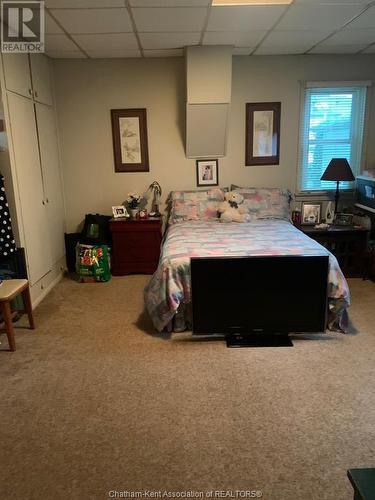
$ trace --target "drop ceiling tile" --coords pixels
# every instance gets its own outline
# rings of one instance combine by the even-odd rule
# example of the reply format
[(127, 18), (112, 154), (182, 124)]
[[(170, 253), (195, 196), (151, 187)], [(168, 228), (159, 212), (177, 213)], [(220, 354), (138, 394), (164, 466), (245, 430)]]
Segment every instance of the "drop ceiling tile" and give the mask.
[(64, 34), (46, 34), (45, 37), (46, 51), (54, 50), (73, 51), (77, 51), (77, 47), (75, 43), (68, 37)]
[(141, 57), (141, 52), (138, 50), (129, 50), (125, 49), (119, 50), (112, 50), (105, 47), (92, 50), (87, 51), (88, 55), (92, 58), (98, 59), (98, 58), (102, 59), (113, 58), (132, 58)]
[(295, 45), (297, 46), (282, 47), (278, 46), (270, 47), (265, 47), (261, 46), (256, 50), (255, 55), (285, 55), (302, 54), (307, 51), (311, 47), (308, 45)]
[(133, 32), (130, 18), (127, 9), (123, 8), (115, 8), (113, 9), (66, 9), (56, 10), (52, 9), (51, 12), (69, 34), (96, 33), (110, 33)]
[(134, 50), (138, 50), (138, 45), (136, 37), (133, 33), (117, 33), (113, 34), (85, 34), (73, 35), (72, 37), (82, 49), (86, 51), (99, 51), (104, 49), (110, 51)]
[(138, 32), (172, 32), (183, 31), (188, 32), (199, 31), (203, 28), (203, 24), (207, 13), (207, 8), (180, 8), (138, 8), (132, 10)]
[(290, 7), (290, 8), (277, 26), (277, 29), (281, 29), (290, 30), (294, 29), (298, 30), (305, 29), (314, 29), (318, 28), (322, 30), (327, 29), (336, 29), (340, 27), (361, 11), (361, 5), (335, 5), (297, 4)]
[(185, 54), (183, 49), (171, 49), (169, 50), (144, 50), (144, 53), (145, 57), (181, 57)]
[(235, 55), (250, 55), (254, 49), (256, 47), (236, 47), (235, 49), (234, 47), (232, 54)]
[(362, 44), (367, 45), (371, 43), (375, 42), (375, 27), (371, 29), (349, 30), (342, 30), (338, 32), (323, 42), (322, 43), (323, 46), (330, 46), (349, 45)]
[(200, 36), (200, 32), (190, 33), (183, 33), (139, 33), (141, 44), (144, 49), (170, 49), (181, 48), (185, 46), (194, 45), (199, 43)]
[(228, 31), (267, 30), (271, 28), (287, 8), (285, 5), (270, 5), (266, 6), (252, 5), (250, 6), (219, 6), (211, 8), (209, 19), (207, 27), (207, 31)]
[(61, 34), (65, 33), (63, 31), (55, 21), (48, 13), (49, 12), (45, 12), (45, 33), (48, 34)]
[(325, 46), (319, 45), (313, 49), (308, 53), (317, 54), (351, 54), (356, 53), (364, 49), (366, 45), (361, 45), (358, 44), (354, 45), (339, 45)]
[(371, 54), (375, 53), (375, 43), (374, 45), (370, 45), (372, 46), (365, 48), (367, 49), (362, 53)]
[(47, 51), (47, 55), (52, 58), (56, 59), (60, 58), (67, 59), (86, 58), (85, 54), (84, 54), (80, 51)]
[(97, 8), (104, 7), (108, 8), (117, 7), (124, 7), (124, 0), (71, 0), (45, 0), (45, 6), (48, 8)]
[(133, 7), (192, 7), (203, 6), (205, 7), (211, 4), (211, 0), (130, 0), (130, 5)]
[(216, 32), (207, 32), (204, 34), (203, 43), (205, 45), (233, 45), (239, 47), (243, 47), (256, 46), (262, 38), (266, 35), (267, 31), (263, 30), (252, 30), (250, 31), (238, 31)]
[(346, 26), (345, 29), (359, 29), (374, 28), (375, 26), (375, 6), (368, 9), (356, 19)]
[(330, 33), (327, 31), (311, 30), (275, 30), (270, 33), (262, 43), (262, 47), (274, 47), (278, 46), (283, 47), (293, 46), (298, 46), (298, 44), (311, 46), (317, 43), (328, 35)]

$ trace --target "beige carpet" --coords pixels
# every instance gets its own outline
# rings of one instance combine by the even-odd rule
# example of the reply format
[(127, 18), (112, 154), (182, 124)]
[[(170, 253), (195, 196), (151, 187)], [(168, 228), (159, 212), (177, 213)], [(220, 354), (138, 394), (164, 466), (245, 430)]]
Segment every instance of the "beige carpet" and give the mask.
[(375, 466), (375, 283), (350, 280), (354, 303), (350, 312), (354, 333), (348, 335), (336, 334), (295, 340), (295, 348), (227, 349), (223, 341), (193, 341), (188, 334), (175, 334), (170, 338), (153, 335), (149, 319), (143, 313), (142, 291), (148, 276), (130, 276), (113, 279), (109, 284), (79, 284), (67, 278), (60, 283), (35, 311), (37, 330), (16, 329), (17, 353), (9, 353), (5, 335), (1, 335), (0, 370), (0, 500), (78, 500), (111, 498), (111, 492), (156, 490), (176, 492), (221, 490), (234, 492), (241, 490), (261, 490), (265, 500), (304, 499), (350, 500), (352, 491), (345, 471), (351, 467)]

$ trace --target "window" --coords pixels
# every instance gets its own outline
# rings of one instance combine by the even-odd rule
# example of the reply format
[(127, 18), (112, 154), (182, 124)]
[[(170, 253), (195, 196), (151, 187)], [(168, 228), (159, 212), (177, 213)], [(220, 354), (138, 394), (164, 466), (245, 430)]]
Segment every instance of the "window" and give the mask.
[[(366, 92), (367, 83), (359, 84), (347, 84), (335, 85), (312, 83), (305, 88), (300, 143), (299, 176), (299, 191), (324, 191), (336, 188), (336, 183), (331, 181), (321, 181), (320, 179), (328, 164), (332, 158), (347, 158), (355, 176), (360, 170), (365, 110)], [(340, 189), (353, 189), (353, 182), (341, 182)]]

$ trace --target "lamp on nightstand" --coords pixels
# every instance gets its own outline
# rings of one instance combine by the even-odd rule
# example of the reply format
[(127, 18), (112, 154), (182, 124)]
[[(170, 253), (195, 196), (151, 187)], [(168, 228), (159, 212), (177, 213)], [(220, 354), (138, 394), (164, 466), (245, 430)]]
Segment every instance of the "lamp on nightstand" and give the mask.
[(355, 179), (354, 175), (348, 162), (346, 158), (332, 158), (327, 167), (320, 180), (331, 181), (336, 181), (335, 206), (335, 215), (337, 212), (339, 197), (339, 181), (354, 181)]

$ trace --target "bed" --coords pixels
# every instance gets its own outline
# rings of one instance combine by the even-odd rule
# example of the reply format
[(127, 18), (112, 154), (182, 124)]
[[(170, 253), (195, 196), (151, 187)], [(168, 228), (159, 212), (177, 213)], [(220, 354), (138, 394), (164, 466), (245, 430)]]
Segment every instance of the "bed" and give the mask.
[[(270, 211), (255, 210), (256, 215), (250, 223), (220, 223), (217, 216), (212, 216), (215, 205), (211, 197), (209, 204), (205, 201), (197, 207), (194, 203), (182, 211), (172, 207), (172, 216), (164, 240), (158, 267), (145, 289), (144, 295), (146, 307), (156, 329), (162, 332), (165, 328), (180, 331), (191, 328), (191, 295), (190, 262), (191, 257), (199, 257), (275, 255), (329, 255), (328, 316), (328, 329), (347, 332), (347, 308), (350, 304), (350, 295), (348, 285), (335, 257), (322, 246), (294, 227), (288, 220), (286, 205), (281, 211), (275, 200), (275, 192), (268, 196), (268, 204)], [(250, 208), (264, 206), (264, 203), (249, 203)], [(181, 197), (181, 191), (175, 198)], [(273, 215), (267, 217), (267, 212)], [(215, 193), (220, 198), (221, 194)]]

